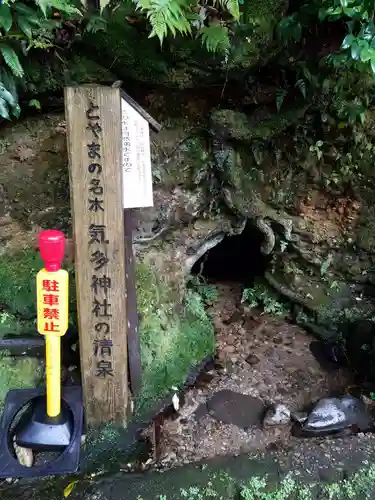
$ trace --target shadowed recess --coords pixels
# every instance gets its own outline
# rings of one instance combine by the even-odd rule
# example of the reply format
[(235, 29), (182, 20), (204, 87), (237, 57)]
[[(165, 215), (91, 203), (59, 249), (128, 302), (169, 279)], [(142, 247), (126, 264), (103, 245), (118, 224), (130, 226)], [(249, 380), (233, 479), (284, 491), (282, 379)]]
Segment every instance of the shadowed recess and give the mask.
[(248, 285), (252, 284), (255, 278), (264, 274), (271, 260), (271, 256), (262, 254), (260, 249), (264, 238), (262, 233), (255, 227), (253, 223), (248, 222), (241, 234), (233, 236), (227, 236), (218, 244), (203, 255), (194, 265), (192, 269), (192, 274), (199, 275), (209, 281), (220, 282), (236, 282)]

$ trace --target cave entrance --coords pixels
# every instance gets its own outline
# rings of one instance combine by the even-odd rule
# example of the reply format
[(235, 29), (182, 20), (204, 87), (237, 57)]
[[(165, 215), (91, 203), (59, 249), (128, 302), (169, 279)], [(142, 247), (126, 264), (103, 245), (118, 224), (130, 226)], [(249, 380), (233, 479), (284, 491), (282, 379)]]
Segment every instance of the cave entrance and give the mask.
[(194, 265), (191, 272), (194, 275), (198, 275), (209, 283), (224, 283), (228, 282), (241, 284), (247, 286), (251, 286), (256, 278), (263, 275), (270, 263), (271, 256), (262, 254), (261, 247), (264, 241), (264, 236), (251, 221), (248, 221), (242, 233), (234, 236), (227, 236), (219, 243), (214, 247), (206, 252)]

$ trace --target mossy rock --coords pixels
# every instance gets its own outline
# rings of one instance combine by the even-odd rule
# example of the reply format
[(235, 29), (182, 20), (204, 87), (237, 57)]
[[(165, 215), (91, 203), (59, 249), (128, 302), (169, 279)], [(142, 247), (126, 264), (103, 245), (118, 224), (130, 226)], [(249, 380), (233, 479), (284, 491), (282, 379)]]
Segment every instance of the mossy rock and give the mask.
[(177, 312), (175, 301), (175, 294), (152, 267), (144, 262), (138, 262), (136, 268), (137, 302), (140, 320), (141, 352), (143, 375), (142, 382), (142, 392), (138, 402), (138, 410), (143, 409), (169, 393), (173, 386), (179, 386), (185, 382), (190, 368), (201, 361), (208, 355), (213, 353), (215, 344), (212, 324), (205, 311), (203, 302), (200, 296), (192, 292), (187, 293), (183, 309)]
[(279, 43), (274, 43), (274, 30), (278, 22), (288, 7), (289, 2), (285, 0), (255, 0), (248, 4), (249, 13), (246, 15), (246, 24), (240, 25), (234, 32), (234, 39), (232, 43), (232, 50), (228, 60), (228, 69), (234, 73), (253, 69), (256, 65), (265, 65), (278, 51), (280, 47)]
[(13, 389), (18, 389), (31, 388), (39, 386), (43, 379), (43, 370), (41, 362), (34, 358), (30, 358), (26, 357), (22, 358), (12, 358), (4, 351), (0, 353), (0, 412), (2, 411), (5, 398), (8, 392)]
[(279, 114), (272, 113), (265, 108), (261, 108), (250, 116), (238, 111), (227, 109), (219, 109), (212, 112), (210, 120), (212, 133), (225, 140), (230, 140), (247, 143), (250, 143), (255, 140), (267, 140), (277, 135), (290, 126), (297, 124), (306, 112), (307, 106), (296, 109), (292, 109)]
[(64, 61), (56, 57), (52, 57), (44, 54), (35, 54), (26, 61), (24, 65), (25, 73), (26, 95), (31, 96), (60, 94), (66, 85), (89, 84), (94, 84), (111, 85), (116, 79), (112, 72), (91, 59), (82, 55), (76, 54), (72, 51)]

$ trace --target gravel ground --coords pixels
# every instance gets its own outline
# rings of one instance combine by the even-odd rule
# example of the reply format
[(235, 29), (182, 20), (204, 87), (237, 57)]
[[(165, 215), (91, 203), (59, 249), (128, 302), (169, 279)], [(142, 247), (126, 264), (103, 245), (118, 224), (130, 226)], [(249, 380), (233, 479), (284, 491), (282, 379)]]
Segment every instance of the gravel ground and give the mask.
[[(178, 418), (164, 421), (159, 446), (159, 464), (163, 467), (185, 464), (217, 456), (234, 456), (245, 453), (256, 453), (268, 451), (287, 450), (298, 444), (301, 448), (301, 453), (308, 452), (310, 440), (304, 441), (291, 436), (289, 424), (280, 428), (262, 429), (261, 424), (244, 429), (217, 421), (208, 414), (206, 403), (214, 393), (223, 390), (231, 390), (235, 392), (260, 398), (266, 406), (272, 403), (283, 403), (292, 411), (298, 411), (322, 397), (344, 392), (350, 384), (350, 377), (342, 370), (332, 373), (324, 372), (309, 350), (311, 339), (303, 330), (284, 321), (258, 314), (252, 314), (240, 305), (241, 287), (237, 285), (219, 285), (219, 299), (211, 308), (209, 312), (212, 317), (216, 332), (218, 365), (210, 374), (212, 379), (203, 386), (198, 385), (188, 392)], [(324, 448), (326, 439), (322, 444), (322, 451)], [(251, 415), (251, 407), (247, 410)]]

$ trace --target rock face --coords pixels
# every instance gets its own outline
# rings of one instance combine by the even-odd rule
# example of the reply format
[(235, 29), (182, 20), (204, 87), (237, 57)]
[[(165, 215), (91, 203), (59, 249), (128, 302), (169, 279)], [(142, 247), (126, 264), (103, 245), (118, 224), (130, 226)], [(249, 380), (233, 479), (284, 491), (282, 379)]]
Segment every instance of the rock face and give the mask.
[[(363, 356), (372, 357), (372, 331), (375, 247), (372, 240), (373, 229), (372, 189), (368, 182), (375, 175), (368, 170), (370, 159), (362, 150), (366, 146), (352, 144), (352, 156), (358, 159), (357, 176), (351, 179), (352, 191), (346, 195), (328, 161), (333, 154), (331, 144), (327, 145), (326, 164), (319, 163), (313, 149), (300, 146), (298, 132), (301, 120), (310, 123), (307, 107), (301, 106), (276, 115), (260, 104), (252, 114), (230, 109), (213, 109), (208, 116), (201, 114), (192, 123), (188, 116), (170, 121), (160, 133), (151, 137), (154, 184), (154, 207), (134, 211), (134, 246), (137, 259), (138, 304), (145, 348), (143, 359), (153, 392), (159, 393), (187, 373), (187, 364), (201, 359), (214, 348), (212, 326), (204, 310), (202, 298), (191, 290), (186, 290), (186, 279), (196, 262), (227, 236), (238, 234), (250, 223), (261, 237), (260, 252), (270, 258), (269, 270), (264, 274), (269, 286), (298, 306), (297, 320), (309, 324), (313, 321), (319, 325), (318, 334), (323, 335), (340, 331), (349, 342), (360, 342), (358, 366), (363, 366)], [(9, 125), (1, 130), (0, 215), (0, 252), (9, 256), (0, 269), (0, 278), (10, 284), (0, 290), (0, 302), (12, 316), (11, 327), (3, 322), (0, 328), (20, 330), (35, 316), (35, 301), (31, 269), (38, 269), (39, 263), (34, 255), (36, 233), (42, 228), (53, 227), (70, 232), (69, 188), (64, 116), (50, 114)], [(189, 353), (189, 363), (171, 364), (168, 359), (179, 358), (182, 350)], [(359, 316), (367, 327), (361, 326), (361, 337), (346, 334), (354, 329)], [(154, 383), (161, 360), (167, 374)], [(14, 253), (25, 249), (29, 250), (27, 266), (22, 265), (26, 256)], [(363, 132), (371, 145), (371, 127)], [(155, 331), (159, 333), (164, 342), (159, 342)], [(26, 293), (22, 284), (27, 281)]]

